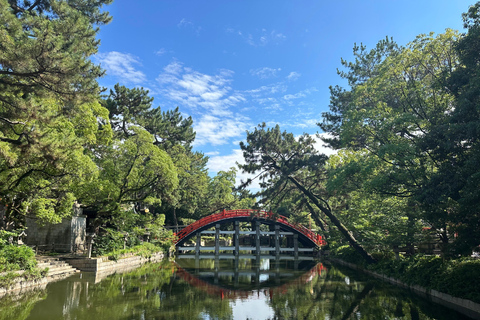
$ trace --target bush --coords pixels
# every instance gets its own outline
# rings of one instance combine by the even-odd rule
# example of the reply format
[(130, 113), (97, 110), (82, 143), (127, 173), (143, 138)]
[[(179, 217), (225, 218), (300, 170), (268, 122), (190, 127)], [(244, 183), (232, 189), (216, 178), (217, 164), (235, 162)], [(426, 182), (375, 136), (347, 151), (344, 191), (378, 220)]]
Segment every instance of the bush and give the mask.
[(366, 266), (369, 269), (388, 276), (396, 278), (409, 285), (417, 285), (436, 290), (457, 297), (471, 300), (480, 304), (480, 287), (477, 282), (480, 277), (480, 260), (473, 260), (466, 258), (458, 260), (443, 260), (442, 258), (434, 256), (425, 256), (420, 254), (407, 258), (401, 258), (398, 260), (391, 260), (387, 259), (379, 261), (378, 263)]
[(10, 231), (0, 230), (0, 249), (4, 248), (5, 246), (9, 244), (9, 240), (10, 238), (14, 239), (17, 237), (17, 233), (15, 232)]
[(8, 244), (3, 246), (0, 250), (0, 272), (8, 271), (23, 270), (33, 270), (36, 266), (35, 254), (33, 250), (29, 247), (25, 246), (17, 246)]
[(441, 273), (435, 278), (432, 286), (437, 290), (451, 295), (468, 299), (476, 302), (480, 302), (480, 285), (477, 283), (480, 278), (480, 260), (459, 260), (455, 261), (450, 261), (445, 267), (442, 273)]
[(110, 229), (105, 229), (103, 234), (100, 235), (94, 239), (93, 250), (93, 254), (97, 256), (103, 256), (107, 254), (115, 251), (122, 250), (124, 246), (124, 235), (120, 232)]
[(352, 247), (348, 245), (345, 245), (332, 249), (332, 255), (333, 255), (338, 258), (348, 262), (353, 263), (360, 265), (363, 265), (365, 262), (363, 257)]

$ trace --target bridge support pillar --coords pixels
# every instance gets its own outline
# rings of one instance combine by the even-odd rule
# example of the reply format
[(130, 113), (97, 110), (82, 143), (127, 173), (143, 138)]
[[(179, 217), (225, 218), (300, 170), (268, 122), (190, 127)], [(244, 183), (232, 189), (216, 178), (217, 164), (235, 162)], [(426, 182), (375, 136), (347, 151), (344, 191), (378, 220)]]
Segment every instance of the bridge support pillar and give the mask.
[(219, 262), (219, 252), (220, 224), (216, 224), (215, 227), (215, 252), (214, 256), (215, 258), (214, 262), (215, 274), (215, 284), (218, 284), (218, 280)]
[(235, 228), (234, 241), (235, 249), (234, 253), (237, 258), (239, 254), (239, 242), (240, 244), (239, 235), (240, 235), (239, 230), (239, 221), (235, 221)]
[(195, 253), (196, 259), (198, 259), (200, 254), (201, 237), (201, 233), (199, 232), (197, 232), (196, 237), (196, 242)]
[(294, 235), (294, 255), (296, 261), (298, 258), (298, 235), (296, 232)]
[(279, 259), (280, 251), (280, 226), (279, 224), (275, 224), (275, 253), (276, 259)]
[(260, 221), (258, 220), (256, 220), (255, 227), (255, 233), (256, 251), (256, 255), (259, 256), (260, 256)]
[(220, 224), (216, 224), (215, 227), (215, 256), (216, 258), (219, 254), (219, 242), (220, 228)]

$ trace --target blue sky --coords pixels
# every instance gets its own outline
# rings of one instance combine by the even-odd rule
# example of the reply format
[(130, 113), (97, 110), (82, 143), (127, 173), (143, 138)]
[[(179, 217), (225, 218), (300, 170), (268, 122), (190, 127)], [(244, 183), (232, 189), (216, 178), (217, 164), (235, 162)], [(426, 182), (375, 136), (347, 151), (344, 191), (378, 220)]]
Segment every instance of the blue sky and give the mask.
[[(304, 133), (315, 134), (319, 129), (315, 124), (321, 120), (321, 113), (328, 110), (330, 85), (344, 84), (335, 71), (341, 67), (340, 58), (351, 59), (353, 45), (363, 43), (370, 49), (380, 40), (388, 36), (403, 45), (414, 39), (416, 35), (429, 32), (442, 33), (447, 28), (463, 30), (461, 16), (474, 1), (456, 0), (366, 0), (330, 1), (324, 0), (272, 1), (258, 0), (252, 1), (202, 0), (188, 1), (135, 1), (117, 0), (106, 8), (114, 18), (110, 24), (102, 27), (99, 36), (101, 43), (98, 54), (92, 58), (106, 70), (107, 75), (99, 80), (101, 85), (110, 88), (117, 83), (130, 87), (146, 87), (155, 99), (154, 106), (166, 110), (178, 107), (185, 116), (192, 116), (197, 134), (194, 148), (210, 156), (209, 167), (212, 174), (220, 170), (226, 170), (242, 159), (238, 143), (246, 137), (245, 131), (264, 121), (271, 127), (278, 123), (282, 129), (297, 135)], [(238, 178), (245, 177), (239, 173)]]

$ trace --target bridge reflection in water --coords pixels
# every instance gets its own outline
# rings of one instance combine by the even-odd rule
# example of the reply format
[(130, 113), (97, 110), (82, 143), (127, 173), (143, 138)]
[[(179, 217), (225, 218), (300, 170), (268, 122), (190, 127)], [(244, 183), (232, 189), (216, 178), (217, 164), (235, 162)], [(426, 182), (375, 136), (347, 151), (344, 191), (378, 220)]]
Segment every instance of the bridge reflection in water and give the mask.
[(284, 293), (290, 288), (304, 285), (309, 282), (316, 276), (321, 276), (327, 272), (322, 263), (317, 263), (310, 256), (303, 260), (290, 260), (291, 256), (283, 256), (272, 258), (265, 256), (240, 255), (232, 260), (228, 255), (223, 260), (206, 258), (204, 255), (200, 258), (188, 258), (182, 255), (176, 262), (177, 267), (176, 276), (193, 286), (211, 295), (219, 296), (223, 299), (240, 298), (244, 299), (261, 294), (269, 298), (276, 294)]

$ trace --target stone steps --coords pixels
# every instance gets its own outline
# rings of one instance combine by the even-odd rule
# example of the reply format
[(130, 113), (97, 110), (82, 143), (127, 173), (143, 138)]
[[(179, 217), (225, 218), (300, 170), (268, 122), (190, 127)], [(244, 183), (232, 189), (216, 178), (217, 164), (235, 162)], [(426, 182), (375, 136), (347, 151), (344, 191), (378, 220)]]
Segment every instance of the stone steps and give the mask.
[(60, 260), (59, 258), (51, 257), (46, 257), (42, 256), (37, 258), (37, 268), (41, 270), (48, 268), (47, 276), (68, 275), (79, 271), (64, 261)]

